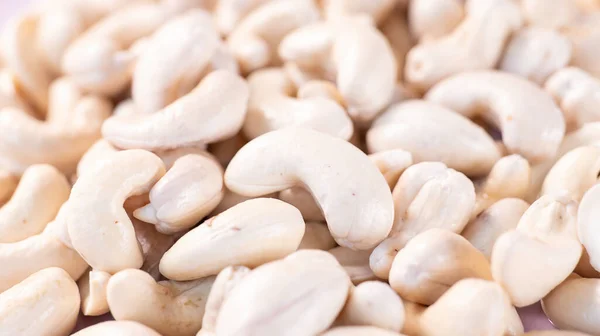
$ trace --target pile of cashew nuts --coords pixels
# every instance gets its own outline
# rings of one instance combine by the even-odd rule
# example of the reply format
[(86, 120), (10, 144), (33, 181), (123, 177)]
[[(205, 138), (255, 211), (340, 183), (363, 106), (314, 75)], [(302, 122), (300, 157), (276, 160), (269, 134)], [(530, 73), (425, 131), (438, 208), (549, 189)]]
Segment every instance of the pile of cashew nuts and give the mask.
[[(39, 2), (12, 18), (0, 33), (0, 336), (391, 336), (563, 336), (600, 335), (600, 0), (50, 0)], [(557, 330), (532, 331), (525, 328), (516, 309), (540, 302), (544, 313)], [(99, 323), (91, 323), (89, 316), (101, 316)]]

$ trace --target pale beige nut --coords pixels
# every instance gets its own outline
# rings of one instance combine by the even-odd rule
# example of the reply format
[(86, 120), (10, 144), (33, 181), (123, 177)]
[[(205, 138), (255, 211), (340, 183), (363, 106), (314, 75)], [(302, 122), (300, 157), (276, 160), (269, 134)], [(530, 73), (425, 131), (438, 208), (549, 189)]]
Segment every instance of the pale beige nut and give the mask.
[(200, 328), (208, 295), (215, 278), (211, 277), (188, 282), (161, 281), (157, 282), (150, 275), (140, 270), (128, 269), (119, 272), (112, 276), (108, 283), (107, 290), (107, 299), (111, 313), (117, 320), (128, 320), (140, 322), (166, 336), (180, 335), (185, 336), (195, 335)]
[(285, 202), (289, 203), (298, 209), (301, 213), (303, 217), (306, 221), (319, 221), (324, 222), (325, 218), (321, 209), (309, 191), (302, 187), (293, 187), (279, 192), (278, 198)]
[(191, 228), (214, 209), (219, 203), (223, 197), (223, 170), (214, 158), (201, 155), (190, 154), (177, 159), (173, 165), (161, 179), (150, 189), (150, 203), (132, 212), (135, 217), (148, 223), (155, 224), (158, 231), (167, 234), (171, 234)]
[(215, 157), (222, 167), (227, 167), (231, 160), (235, 155), (248, 141), (240, 132), (238, 134), (228, 139), (218, 142), (212, 144), (208, 146), (208, 151)]
[(0, 329), (4, 335), (67, 335), (74, 327), (78, 316), (80, 301), (78, 289), (76, 284), (66, 271), (53, 267), (38, 271), (10, 289), (0, 294)]
[(387, 283), (376, 281), (368, 281), (360, 284), (351, 290), (343, 310), (338, 317), (335, 324), (353, 326), (372, 326), (391, 331), (398, 332), (402, 329), (404, 322), (404, 308), (402, 300)]
[(264, 4), (273, 1), (271, 0), (251, 0), (247, 1), (231, 0), (220, 0), (216, 2), (214, 10), (214, 16), (215, 24), (221, 34), (225, 36), (229, 35), (244, 18), (254, 10)]
[(159, 271), (159, 264), (162, 257), (166, 251), (172, 247), (176, 240), (182, 236), (182, 233), (170, 235), (163, 234), (157, 231), (155, 226), (132, 218), (132, 222), (137, 240), (141, 249), (144, 261), (140, 269), (146, 272), (158, 281), (162, 278), (162, 277)]
[(542, 186), (541, 195), (554, 194), (561, 192), (566, 193), (568, 196), (577, 201), (581, 200), (586, 191), (598, 182), (600, 171), (600, 147), (592, 146), (582, 146), (574, 149), (568, 152), (557, 161), (547, 175)]
[(407, 55), (405, 69), (405, 77), (408, 83), (424, 92), (442, 80), (453, 75), (464, 72), (494, 68), (501, 56), (504, 46), (510, 35), (521, 27), (522, 19), (518, 6), (510, 0), (501, 1), (486, 1), (477, 12), (473, 11), (468, 12), (464, 20), (449, 34), (441, 38), (430, 41), (424, 41), (411, 49)]
[(408, 20), (410, 24), (410, 31), (413, 37), (418, 40), (429, 40), (441, 38), (450, 33), (459, 25), (464, 18), (465, 12), (463, 1), (459, 0), (417, 0), (411, 2), (408, 13)]
[(443, 105), (469, 118), (480, 116), (489, 121), (502, 132), (503, 142), (509, 152), (519, 154), (528, 160), (533, 164), (552, 157), (556, 154), (565, 132), (565, 122), (562, 113), (553, 101), (551, 96), (532, 83), (515, 75), (491, 71), (476, 71), (458, 74), (439, 83), (428, 92), (425, 98), (430, 101)]
[(519, 221), (522, 216), (529, 207), (529, 203), (517, 198), (503, 198), (488, 207), (469, 222), (462, 232), (462, 236), (464, 237), (489, 260), (490, 260), (494, 244), (498, 237), (505, 232), (516, 228)]
[[(455, 284), (435, 303), (425, 310), (420, 317), (420, 323), (421, 335), (428, 336), (449, 336), (506, 335), (519, 335), (523, 333), (523, 327), (519, 320), (515, 310), (511, 305), (508, 297), (501, 286), (494, 282), (478, 279), (464, 279)], [(516, 329), (518, 332), (509, 332)]]
[(521, 30), (512, 36), (507, 45), (499, 65), (500, 70), (519, 75), (536, 83), (542, 85), (550, 75), (568, 65), (571, 58), (571, 43), (566, 37), (555, 31), (536, 27), (529, 27)]
[(78, 178), (87, 172), (92, 171), (96, 165), (100, 165), (104, 161), (108, 159), (113, 154), (119, 151), (106, 140), (104, 139), (99, 139), (85, 152), (77, 164), (76, 174)]
[(340, 246), (327, 251), (334, 256), (347, 273), (352, 283), (356, 285), (368, 280), (375, 280), (376, 278), (369, 266), (369, 257), (372, 251), (373, 250), (353, 250), (346, 247)]
[[(219, 204), (208, 216), (215, 216), (236, 205), (251, 199), (257, 198), (259, 197), (254, 197), (244, 196), (233, 192), (226, 188), (223, 198)], [(268, 198), (278, 198), (276, 193), (270, 193), (261, 197)]]
[(321, 222), (317, 222), (309, 221), (311, 222), (306, 222), (304, 235), (297, 249), (315, 249), (322, 250), (326, 251), (332, 249), (337, 245), (335, 241), (329, 232), (326, 224)]
[(590, 74), (576, 67), (569, 67), (557, 71), (545, 83), (545, 90), (551, 94), (558, 103), (564, 114), (568, 129), (577, 129), (590, 122), (600, 121), (600, 97), (597, 93), (600, 89), (600, 79), (594, 77)]
[(304, 222), (299, 211), (292, 206), (279, 200), (264, 198), (258, 198), (241, 203), (208, 220), (187, 233), (172, 246), (164, 255), (160, 263), (160, 272), (169, 279), (184, 281), (217, 274), (228, 265), (243, 265), (249, 267), (256, 267), (270, 261), (279, 259), (291, 253), (297, 249), (304, 233)]
[(577, 215), (577, 228), (579, 239), (585, 248), (590, 258), (590, 263), (595, 270), (600, 270), (600, 246), (598, 246), (598, 237), (596, 233), (598, 227), (597, 222), (599, 219), (598, 215), (600, 200), (600, 185), (596, 185), (592, 187), (583, 195)]
[(380, 29), (388, 41), (396, 59), (397, 69), (397, 80), (400, 81), (404, 79), (404, 67), (406, 56), (413, 44), (413, 40), (409, 30), (408, 23), (401, 10), (396, 9), (396, 11), (392, 12), (385, 21), (381, 24)]
[(353, 132), (353, 124), (343, 107), (338, 104), (332, 99), (321, 97), (294, 98), (295, 87), (282, 68), (268, 68), (253, 72), (248, 78), (248, 84), (251, 93), (248, 105), (248, 111), (243, 129), (244, 135), (249, 139), (253, 139), (267, 132), (292, 126), (304, 127), (327, 133), (345, 140), (349, 139)]
[[(354, 249), (368, 249), (375, 246), (388, 235), (393, 223), (393, 200), (387, 183), (376, 167), (365, 154), (349, 143), (329, 135), (308, 129), (288, 128), (265, 134), (251, 141), (239, 151), (229, 164), (225, 173), (225, 182), (228, 188), (237, 193), (249, 196), (257, 196), (286, 189), (298, 185), (303, 185), (309, 190), (323, 211), (331, 233), (338, 244)], [(347, 181), (355, 181), (350, 185)]]
[(515, 230), (508, 231), (500, 236), (494, 245), (491, 260), (493, 279), (504, 287), (515, 306), (520, 307), (532, 304), (542, 298), (563, 281), (575, 268), (581, 256), (582, 248), (577, 236), (577, 202), (566, 196), (556, 195), (545, 195), (534, 202), (521, 218)]
[(6, 171), (0, 170), (0, 204), (5, 204), (6, 201), (9, 200), (13, 193), (16, 189), (20, 180), (14, 175)]
[(426, 305), (430, 305), (437, 301), (450, 287), (460, 280), (468, 278), (478, 278), (486, 280), (492, 280), (490, 264), (483, 254), (470, 244), (465, 238), (453, 232), (441, 229), (431, 229), (420, 234), (413, 238), (398, 253), (394, 259), (389, 276), (389, 282), (392, 288), (402, 297), (410, 301)]
[(372, 326), (349, 326), (345, 327), (339, 327), (333, 328), (320, 335), (322, 336), (404, 336), (404, 334), (401, 334), (384, 329)]
[(573, 46), (573, 54), (570, 64), (583, 70), (598, 78), (600, 77), (600, 63), (597, 58), (598, 52), (600, 45), (598, 41), (600, 37), (600, 14), (596, 9), (582, 16), (580, 16), (574, 21), (563, 29), (561, 30), (570, 40)]
[(376, 247), (370, 257), (370, 266), (377, 277), (387, 279), (395, 256), (402, 247), (412, 238), (420, 233), (432, 228), (443, 228), (456, 233), (461, 232), (467, 223), (475, 205), (475, 191), (472, 182), (464, 175), (450, 168), (439, 162), (423, 162), (411, 166), (403, 173), (395, 187), (393, 193), (395, 208), (394, 226), (389, 237)]
[(551, 2), (543, 0), (520, 0), (522, 12), (523, 12), (524, 18), (530, 25), (544, 28), (555, 29), (561, 28), (567, 26), (575, 20), (579, 14), (579, 10), (577, 5), (577, 1), (565, 0), (555, 0)]
[[(289, 331), (291, 335), (314, 335), (325, 331), (332, 323), (343, 307), (351, 284), (345, 272), (327, 252), (315, 250), (303, 250), (290, 255), (282, 260), (266, 264), (252, 271), (232, 290), (222, 306), (216, 324), (216, 334), (225, 336), (245, 334), (266, 335), (279, 333), (282, 327)], [(253, 309), (247, 310), (251, 304)]]
[(165, 174), (164, 164), (155, 154), (141, 150), (129, 150), (116, 153), (108, 160), (80, 178), (73, 187), (67, 206), (65, 217), (70, 238), (75, 249), (94, 269), (110, 273), (114, 273), (126, 268), (140, 268), (143, 263), (143, 257), (131, 221), (123, 207), (125, 201), (129, 196), (144, 194)]
[(410, 100), (390, 107), (376, 119), (367, 133), (367, 144), (370, 152), (375, 153), (382, 151), (394, 149), (402, 149), (411, 153), (415, 162), (434, 161), (439, 161), (452, 168), (471, 176), (484, 175), (489, 172), (496, 161), (500, 158), (500, 154), (494, 143), (493, 139), (483, 129), (466, 118), (449, 109), (434, 103), (418, 100)]
[(71, 186), (65, 177), (55, 168), (49, 165), (33, 165), (26, 170), (10, 200), (0, 208), (0, 243), (8, 243), (17, 242), (42, 232), (47, 224), (54, 219), (61, 205), (68, 199)]
[(104, 336), (108, 335), (117, 336), (161, 336), (160, 334), (148, 327), (140, 323), (132, 321), (106, 321), (85, 328), (73, 334), (72, 336)]
[(325, 19), (333, 21), (349, 16), (360, 14), (367, 15), (377, 23), (381, 22), (383, 20), (389, 15), (390, 15), (394, 7), (398, 1), (394, 0), (323, 0), (323, 7)]
[(383, 175), (391, 189), (393, 189), (402, 173), (410, 166), (414, 163), (412, 154), (408, 151), (401, 149), (390, 149), (371, 154), (368, 156), (378, 168)]
[(108, 303), (106, 297), (106, 290), (108, 282), (111, 276), (110, 274), (102, 271), (92, 270), (85, 273), (77, 282), (79, 288), (79, 292), (81, 296), (81, 312), (86, 316), (98, 316), (109, 312)]
[(209, 74), (190, 92), (156, 113), (150, 114), (138, 114), (130, 116), (114, 116), (106, 120), (102, 127), (102, 133), (105, 138), (114, 145), (121, 148), (137, 148), (153, 150), (166, 149), (212, 143), (226, 139), (234, 135), (240, 130), (245, 116), (249, 92), (247, 84), (241, 77), (226, 70), (218, 70)]

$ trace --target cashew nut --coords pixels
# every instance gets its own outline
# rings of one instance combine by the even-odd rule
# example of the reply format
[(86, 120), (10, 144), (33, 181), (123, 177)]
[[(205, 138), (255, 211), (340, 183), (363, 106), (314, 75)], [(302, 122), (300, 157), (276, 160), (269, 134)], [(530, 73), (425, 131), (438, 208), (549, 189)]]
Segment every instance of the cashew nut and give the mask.
[(94, 167), (98, 165), (105, 160), (107, 160), (110, 156), (119, 151), (107, 141), (103, 139), (99, 139), (83, 154), (77, 165), (76, 174), (78, 178), (87, 172), (92, 171)]
[(440, 38), (452, 32), (460, 23), (463, 19), (465, 14), (463, 0), (413, 0), (409, 8), (408, 17), (410, 24), (410, 29), (412, 36), (419, 40), (430, 40)]
[(579, 13), (577, 1), (567, 0), (555, 0), (551, 2), (543, 0), (520, 0), (522, 11), (525, 19), (530, 25), (552, 29), (557, 29), (567, 26), (575, 20)]
[(71, 336), (104, 336), (108, 335), (115, 336), (162, 336), (150, 328), (140, 323), (132, 321), (107, 321), (90, 326), (75, 333)]
[(273, 1), (271, 0), (249, 0), (245, 1), (233, 0), (218, 0), (214, 9), (214, 19), (220, 33), (226, 36), (230, 34), (243, 19), (254, 10), (264, 4)]
[(108, 302), (106, 296), (106, 289), (111, 275), (106, 272), (94, 270), (85, 273), (77, 282), (79, 288), (79, 292), (81, 296), (81, 311), (86, 316), (98, 316), (109, 312)]
[(597, 243), (598, 238), (596, 232), (598, 217), (598, 213), (600, 201), (600, 186), (597, 184), (590, 188), (582, 197), (577, 216), (577, 228), (579, 239), (585, 248), (590, 258), (590, 263), (595, 270), (600, 270), (600, 248)]
[(372, 251), (373, 250), (353, 250), (346, 247), (340, 246), (327, 251), (336, 258), (340, 265), (344, 268), (353, 284), (357, 285), (365, 281), (375, 280), (376, 278), (369, 266), (369, 257)]
[(305, 232), (303, 237), (297, 249), (315, 249), (327, 251), (336, 247), (335, 241), (331, 235), (325, 223), (317, 222), (306, 222), (305, 227)]
[(598, 182), (600, 171), (600, 148), (595, 146), (579, 147), (568, 152), (559, 159), (553, 166), (546, 176), (541, 193), (542, 195), (555, 194), (561, 192), (565, 193), (571, 198), (577, 201), (581, 200), (585, 192)]

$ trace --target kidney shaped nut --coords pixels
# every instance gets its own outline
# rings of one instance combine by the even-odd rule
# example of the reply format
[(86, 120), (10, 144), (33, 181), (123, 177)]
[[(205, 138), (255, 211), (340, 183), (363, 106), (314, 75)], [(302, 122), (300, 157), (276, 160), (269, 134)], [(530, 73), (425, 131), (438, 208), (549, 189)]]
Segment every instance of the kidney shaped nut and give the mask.
[(322, 336), (404, 336), (404, 334), (401, 334), (384, 329), (372, 326), (348, 326), (344, 327), (339, 327), (333, 328), (320, 335)]
[(353, 250), (346, 247), (340, 246), (327, 251), (334, 256), (347, 273), (354, 285), (370, 280), (375, 280), (376, 278), (369, 266), (369, 257), (372, 251), (370, 250)]
[(193, 226), (212, 211), (223, 198), (223, 170), (213, 157), (190, 154), (177, 159), (174, 164), (160, 180), (150, 189), (150, 203), (134, 211), (133, 215), (139, 219), (156, 225), (156, 229), (162, 233), (171, 234), (185, 230)]
[(303, 185), (309, 190), (323, 211), (331, 233), (338, 244), (354, 249), (368, 249), (373, 247), (386, 237), (390, 231), (393, 220), (393, 203), (389, 187), (381, 174), (365, 154), (348, 142), (313, 130), (297, 128), (288, 128), (265, 134), (251, 141), (240, 150), (231, 161), (225, 173), (225, 183), (230, 190), (243, 195), (258, 196), (292, 187), (296, 185)]
[(70, 191), (70, 184), (62, 174), (55, 168), (49, 165), (33, 165), (28, 168), (23, 175), (10, 201), (0, 208), (0, 243), (10, 243), (19, 241), (42, 232), (47, 224), (54, 219), (61, 205), (68, 199)]
[(408, 83), (424, 92), (440, 81), (455, 74), (468, 71), (494, 68), (501, 56), (504, 46), (510, 35), (521, 27), (522, 20), (518, 5), (509, 0), (500, 1), (488, 1), (477, 11), (468, 11), (464, 20), (449, 34), (441, 38), (430, 41), (424, 41), (411, 49), (407, 55), (405, 69), (405, 76)]
[(190, 92), (156, 113), (114, 116), (106, 120), (102, 127), (102, 135), (115, 146), (128, 149), (139, 148), (151, 150), (166, 149), (212, 143), (226, 139), (236, 134), (242, 126), (245, 115), (249, 94), (247, 84), (241, 77), (226, 70), (218, 70), (209, 74)]
[(360, 284), (351, 290), (345, 305), (336, 322), (338, 324), (352, 326), (372, 326), (392, 331), (398, 332), (402, 329), (404, 322), (404, 308), (402, 300), (386, 283), (378, 281), (368, 281)]
[(443, 228), (457, 233), (461, 231), (467, 223), (475, 204), (475, 194), (473, 183), (461, 173), (446, 167), (442, 162), (423, 162), (410, 167), (403, 173), (395, 187), (393, 193), (395, 208), (394, 226), (389, 237), (376, 247), (370, 257), (370, 267), (378, 278), (387, 279), (395, 256), (402, 247), (412, 238), (420, 233), (432, 228)]
[(594, 77), (590, 74), (576, 67), (568, 67), (557, 71), (545, 82), (545, 90), (551, 94), (558, 103), (565, 116), (568, 129), (577, 129), (590, 122), (600, 121), (600, 95), (597, 94), (600, 90), (600, 79)]
[(282, 260), (272, 262), (259, 267), (246, 276), (231, 292), (223, 304), (217, 319), (216, 334), (225, 336), (245, 334), (262, 335), (279, 334), (285, 329), (289, 335), (315, 335), (324, 331), (330, 326), (344, 306), (351, 283), (343, 269), (328, 252), (313, 250), (303, 250), (290, 255)]
[(211, 287), (214, 281), (214, 277), (206, 278), (188, 282), (161, 281), (157, 283), (152, 277), (145, 272), (135, 269), (128, 269), (119, 272), (112, 276), (107, 287), (107, 300), (112, 314), (116, 320), (129, 320), (139, 322), (157, 331), (165, 336), (173, 336), (177, 335), (186, 336), (194, 335), (200, 329), (207, 299)]
[(572, 47), (569, 40), (564, 36), (553, 30), (548, 30), (536, 27), (527, 27), (514, 34), (507, 46), (499, 65), (500, 70), (519, 75), (536, 83), (542, 85), (549, 76), (568, 65), (571, 58), (571, 53)]
[(106, 290), (111, 274), (102, 271), (92, 270), (84, 273), (84, 274), (77, 282), (81, 299), (81, 310), (84, 316), (98, 316), (109, 312), (108, 303), (106, 297)]
[(173, 245), (164, 255), (160, 263), (160, 272), (168, 278), (175, 280), (190, 280), (216, 274), (229, 265), (243, 265), (249, 267), (255, 267), (270, 261), (279, 259), (291, 253), (297, 249), (304, 233), (304, 222), (299, 211), (287, 203), (275, 199), (261, 198), (247, 201), (239, 204), (208, 220), (186, 234)]
[(301, 242), (300, 242), (298, 249), (315, 249), (322, 250), (326, 251), (332, 249), (337, 246), (336, 242), (331, 235), (325, 223), (317, 222), (306, 222), (305, 227), (305, 232)]
[(38, 271), (8, 290), (0, 294), (0, 335), (68, 335), (75, 325), (79, 311), (80, 299), (77, 286), (68, 273), (59, 268), (52, 267)]
[(294, 98), (295, 87), (282, 68), (269, 68), (253, 72), (248, 78), (248, 83), (250, 90), (250, 99), (248, 105), (248, 111), (243, 129), (245, 137), (252, 139), (270, 131), (290, 126), (297, 126), (309, 128), (336, 136), (346, 140), (350, 138), (353, 132), (353, 124), (343, 108), (332, 99), (321, 97)]
[(411, 100), (390, 107), (376, 119), (367, 133), (367, 144), (370, 152), (376, 153), (381, 151), (393, 149), (402, 149), (411, 153), (415, 162), (432, 161), (441, 161), (449, 167), (471, 176), (486, 175), (500, 157), (500, 153), (491, 137), (480, 127), (466, 118), (444, 107), (434, 103), (418, 100)]
[(587, 191), (582, 198), (577, 217), (577, 229), (579, 238), (589, 255), (590, 263), (595, 270), (600, 270), (600, 247), (598, 244), (598, 237), (597, 233), (598, 227), (600, 204), (600, 185), (596, 184)]
[(418, 0), (412, 1), (408, 9), (408, 19), (412, 36), (418, 40), (431, 40), (440, 38), (452, 32), (460, 23), (464, 17), (464, 5), (463, 0)]
[(368, 156), (378, 168), (388, 183), (389, 187), (393, 189), (402, 173), (410, 166), (414, 163), (412, 153), (402, 149), (390, 149), (371, 154)]
[(532, 163), (540, 162), (555, 155), (565, 132), (565, 123), (562, 113), (552, 99), (550, 95), (534, 84), (515, 75), (491, 71), (476, 71), (458, 74), (439, 83), (429, 91), (425, 97), (427, 100), (441, 104), (469, 118), (480, 116), (501, 130), (503, 142), (509, 152), (520, 154)]
[(132, 321), (106, 321), (85, 328), (71, 335), (74, 336), (104, 336), (108, 335), (115, 336), (161, 336), (160, 334), (148, 327), (140, 323)]
[(398, 253), (394, 259), (389, 276), (389, 282), (392, 288), (402, 297), (410, 301), (426, 305), (431, 305), (455, 283), (466, 278), (479, 278), (487, 280), (492, 279), (489, 263), (483, 254), (474, 247), (463, 237), (453, 232), (441, 229), (431, 229), (420, 234), (413, 238)]
[(344, 17), (359, 14), (367, 15), (377, 23), (381, 23), (384, 19), (390, 15), (395, 6), (398, 1), (394, 0), (325, 0), (323, 3), (324, 14), (326, 20), (334, 21)]
[(565, 279), (575, 269), (582, 253), (581, 244), (577, 238), (576, 216), (577, 212), (577, 202), (565, 196), (554, 196), (546, 195), (535, 201), (523, 215), (516, 228), (501, 235), (494, 244), (491, 261), (493, 279), (504, 287), (515, 306), (520, 307), (532, 304), (542, 298)]
[(89, 173), (81, 177), (74, 185), (67, 206), (65, 218), (72, 243), (77, 252), (95, 269), (113, 274), (125, 268), (140, 268), (143, 263), (143, 257), (131, 221), (123, 207), (124, 202), (128, 197), (145, 193), (165, 174), (164, 164), (157, 156), (149, 152), (141, 150), (129, 150), (116, 153), (108, 160)]
[(555, 194), (561, 192), (565, 193), (574, 200), (579, 201), (587, 190), (598, 182), (600, 171), (600, 148), (595, 146), (583, 146), (572, 150), (561, 157), (553, 166), (546, 176), (541, 193), (542, 195)]

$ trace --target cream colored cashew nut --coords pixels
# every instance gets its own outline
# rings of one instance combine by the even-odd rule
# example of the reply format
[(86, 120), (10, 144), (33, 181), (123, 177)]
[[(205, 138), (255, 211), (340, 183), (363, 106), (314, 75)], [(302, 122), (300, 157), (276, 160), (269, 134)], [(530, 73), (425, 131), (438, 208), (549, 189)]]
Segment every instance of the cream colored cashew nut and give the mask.
[(577, 201), (581, 200), (585, 192), (598, 182), (600, 171), (600, 147), (592, 146), (584, 146), (573, 149), (564, 155), (554, 164), (544, 180), (541, 191), (541, 195), (554, 194), (562, 192), (567, 194), (568, 196)]
[(104, 336), (108, 335), (117, 336), (162, 336), (150, 328), (140, 323), (132, 321), (105, 321), (85, 328), (73, 334), (72, 336)]
[(331, 235), (328, 228), (326, 224), (321, 222), (306, 222), (305, 227), (305, 232), (299, 245), (297, 249), (315, 249), (327, 251), (332, 249), (337, 246), (336, 242)]
[(119, 151), (107, 141), (103, 139), (99, 139), (83, 154), (77, 165), (76, 174), (78, 178), (84, 174), (88, 172), (93, 170), (95, 166), (108, 159), (113, 154)]
[(353, 284), (357, 285), (365, 281), (375, 280), (376, 278), (369, 266), (369, 257), (372, 251), (370, 250), (353, 250), (349, 248), (341, 246), (338, 246), (327, 251), (332, 255), (333, 255), (346, 272)]
[(597, 184), (592, 187), (583, 195), (577, 215), (577, 230), (579, 239), (585, 248), (590, 258), (590, 263), (595, 270), (600, 270), (600, 246), (598, 246), (598, 238), (597, 234), (598, 222), (598, 215), (600, 200), (600, 186)]
[(109, 308), (106, 296), (106, 290), (111, 274), (101, 271), (91, 270), (85, 273), (78, 281), (79, 292), (81, 296), (81, 311), (86, 316), (98, 316), (109, 312)]
[(532, 163), (537, 163), (555, 156), (565, 132), (565, 123), (563, 115), (552, 99), (550, 95), (532, 83), (515, 75), (492, 71), (474, 71), (455, 75), (439, 83), (426, 94), (425, 99), (445, 106), (469, 118), (480, 116), (501, 130), (503, 142), (509, 152), (519, 154)]
[[(288, 128), (265, 134), (251, 141), (240, 150), (231, 161), (225, 172), (225, 182), (228, 188), (237, 193), (249, 196), (258, 196), (300, 185), (305, 186), (311, 193), (323, 211), (331, 233), (338, 244), (354, 249), (368, 249), (374, 247), (388, 235), (393, 223), (393, 202), (389, 188), (384, 178), (367, 156), (354, 146), (340, 139), (312, 130), (297, 128)], [(350, 185), (347, 181), (356, 181)]]
[(9, 172), (0, 170), (0, 204), (5, 204), (9, 200), (13, 193), (16, 189), (18, 185), (19, 181), (17, 177)]
[(413, 37), (418, 40), (432, 40), (442, 38), (453, 31), (461, 22), (464, 18), (464, 0), (413, 0), (410, 5), (408, 13), (408, 18), (410, 25), (410, 31)]

